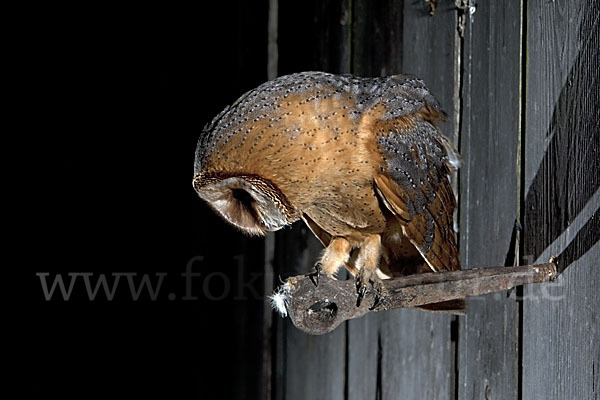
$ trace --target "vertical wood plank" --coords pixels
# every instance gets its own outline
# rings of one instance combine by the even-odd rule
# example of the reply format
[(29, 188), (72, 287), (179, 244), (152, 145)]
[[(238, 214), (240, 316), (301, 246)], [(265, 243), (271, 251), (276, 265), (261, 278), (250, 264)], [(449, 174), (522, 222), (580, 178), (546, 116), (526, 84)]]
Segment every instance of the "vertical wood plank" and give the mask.
[[(451, 317), (414, 310), (397, 310), (368, 316), (348, 322), (348, 399), (376, 398), (393, 399), (453, 398), (452, 390), (453, 352), (451, 342)], [(369, 76), (391, 75), (397, 73), (411, 73), (424, 79), (430, 89), (451, 115), (454, 109), (454, 87), (456, 80), (454, 67), (456, 14), (451, 2), (444, 2), (433, 17), (429, 16), (427, 4), (418, 2), (391, 2), (384, 7), (379, 3), (367, 1), (355, 1), (353, 9), (353, 74)], [(441, 128), (452, 139), (454, 118)]]
[[(449, 399), (454, 397), (453, 379), (455, 364), (451, 330), (452, 316), (415, 310), (401, 310), (397, 315), (391, 314), (383, 324), (384, 340), (383, 366), (384, 376), (383, 399), (397, 399), (399, 394), (408, 399)], [(439, 1), (433, 17), (429, 15), (429, 8), (425, 2), (404, 1), (402, 72), (416, 75), (425, 80), (427, 86), (440, 102), (448, 114), (448, 121), (440, 125), (443, 134), (447, 136), (451, 142), (456, 142), (456, 119), (454, 115), (458, 101), (455, 90), (458, 80), (456, 65), (457, 47), (457, 14), (453, 1)]]
[(525, 261), (547, 260), (552, 255), (556, 255), (559, 268), (566, 270), (556, 283), (526, 287), (523, 305), (523, 370), (522, 383), (523, 399), (543, 398), (548, 399), (600, 399), (600, 328), (600, 297), (599, 293), (600, 273), (597, 261), (600, 256), (600, 178), (600, 127), (598, 121), (598, 110), (600, 106), (599, 37), (600, 4), (581, 0), (568, 5), (533, 1), (527, 3), (527, 46), (525, 164), (524, 219), (523, 245)]
[(448, 121), (440, 125), (441, 132), (454, 143), (458, 145), (458, 118), (459, 102), (457, 89), (459, 82), (459, 72), (456, 66), (458, 62), (457, 58), (460, 50), (457, 31), (458, 17), (454, 2), (450, 0), (441, 0), (437, 2), (436, 10), (433, 16), (429, 16), (429, 7), (426, 2), (416, 2), (408, 0), (404, 2), (402, 46), (402, 73), (415, 75), (425, 80), (429, 89), (440, 102), (443, 109), (448, 113)]
[(376, 1), (354, 0), (352, 4), (352, 72), (357, 75), (364, 76), (386, 76), (398, 73), (402, 66), (403, 52), (402, 44), (403, 32), (403, 1), (386, 0)]
[[(321, 70), (334, 73), (348, 73), (350, 51), (349, 47), (350, 35), (350, 0), (326, 1), (313, 0), (302, 2), (279, 2), (278, 39), (279, 75), (308, 70)], [(345, 323), (329, 334), (318, 336), (310, 336), (296, 329), (288, 319), (276, 317), (274, 323), (276, 334), (274, 399), (344, 399), (346, 384), (346, 328)], [(323, 247), (305, 225), (298, 223), (290, 230), (276, 233), (276, 250), (279, 275), (283, 277), (306, 273), (311, 271)]]
[(420, 399), (454, 399), (453, 384), (454, 357), (451, 338), (451, 316), (439, 314), (429, 314), (425, 311), (415, 310), (401, 310), (389, 313), (381, 324), (381, 348), (382, 399)]
[[(463, 158), (463, 166), (460, 172), (460, 250), (463, 269), (514, 263), (511, 235), (517, 216), (519, 193), (518, 161), (520, 120), (519, 116), (521, 25), (521, 8), (519, 2), (478, 2), (475, 14), (467, 14), (463, 45), (462, 108), (462, 122), (460, 148)], [(459, 318), (458, 375), (458, 399), (515, 399), (518, 395), (518, 303), (504, 292), (468, 300), (468, 315)]]
[(317, 70), (334, 73), (349, 73), (350, 51), (350, 37), (351, 15), (350, 0), (337, 0), (327, 1), (310, 0), (302, 2), (284, 1), (279, 3), (279, 28), (278, 41), (279, 63), (279, 75), (284, 75), (295, 72)]
[[(401, 72), (402, 58), (402, 24), (403, 2), (395, 2), (390, 1), (376, 2), (365, 0), (353, 0), (352, 5), (352, 50), (351, 73), (360, 76), (383, 76)], [(347, 379), (347, 399), (356, 400), (369, 398), (382, 399), (383, 384), (383, 355), (387, 350), (383, 349), (381, 326), (382, 321), (391, 317), (388, 315), (371, 313), (362, 318), (347, 322), (347, 350), (348, 354)], [(397, 331), (392, 336), (397, 337)]]
[[(277, 316), (275, 322), (277, 330), (278, 341), (276, 354), (277, 360), (277, 372), (282, 374), (277, 377), (275, 386), (276, 398), (287, 399), (344, 399), (344, 394), (346, 363), (345, 330), (342, 325), (329, 334), (318, 336), (310, 336), (294, 327), (288, 318), (283, 319)], [(311, 269), (322, 247), (311, 232), (304, 226), (300, 225), (289, 231), (277, 235), (276, 240), (277, 252), (280, 258), (278, 264), (283, 267), (279, 271), (282, 276), (296, 275), (306, 273)]]

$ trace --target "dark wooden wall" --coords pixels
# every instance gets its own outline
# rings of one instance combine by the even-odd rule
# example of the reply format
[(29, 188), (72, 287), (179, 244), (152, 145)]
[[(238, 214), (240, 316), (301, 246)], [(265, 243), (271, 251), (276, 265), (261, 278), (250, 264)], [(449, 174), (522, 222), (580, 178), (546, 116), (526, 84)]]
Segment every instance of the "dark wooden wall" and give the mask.
[[(558, 254), (562, 269), (571, 265), (559, 282), (471, 299), (467, 317), (453, 317), (403, 309), (347, 322), (328, 335), (313, 338), (298, 331), (287, 320), (275, 319), (275, 339), (273, 397), (280, 399), (325, 398), (331, 399), (398, 398), (414, 399), (545, 398), (598, 398), (598, 363), (600, 359), (598, 321), (600, 298), (596, 289), (600, 273), (593, 261), (600, 255), (598, 244), (598, 164), (600, 157), (598, 118), (598, 7), (584, 1), (561, 5), (551, 2), (478, 2), (473, 9), (455, 7), (454, 2), (440, 1), (432, 17), (425, 2), (356, 1), (279, 3), (279, 74), (311, 69), (375, 76), (403, 72), (420, 75), (451, 115), (442, 130), (460, 148), (464, 163), (458, 177), (461, 260), (465, 268), (543, 262)], [(310, 270), (320, 247), (305, 228), (277, 235), (280, 267), (288, 274)], [(310, 37), (294, 35), (301, 26), (310, 31)]]
[[(520, 89), (521, 85), (521, 5), (517, 2), (478, 2), (476, 12), (467, 18), (462, 44), (461, 71), (460, 149), (464, 162), (460, 175), (460, 251), (463, 268), (500, 265), (513, 265), (517, 260), (513, 257), (515, 243), (511, 241), (513, 229), (518, 218), (519, 178)], [(518, 303), (503, 293), (484, 296), (470, 300), (468, 314), (458, 320), (457, 379), (457, 396), (461, 399), (497, 398), (502, 399), (517, 399), (519, 390), (518, 329)]]
[(554, 254), (560, 267), (566, 270), (555, 284), (538, 287), (525, 287), (521, 321), (522, 383), (523, 398), (600, 398), (598, 366), (600, 362), (600, 290), (599, 242), (600, 238), (600, 126), (599, 118), (600, 92), (600, 2), (579, 1), (563, 7), (553, 3), (530, 2), (527, 11), (525, 80), (523, 101), (524, 107), (524, 155), (522, 183), (522, 218), (524, 222), (522, 259), (530, 261), (543, 260)]

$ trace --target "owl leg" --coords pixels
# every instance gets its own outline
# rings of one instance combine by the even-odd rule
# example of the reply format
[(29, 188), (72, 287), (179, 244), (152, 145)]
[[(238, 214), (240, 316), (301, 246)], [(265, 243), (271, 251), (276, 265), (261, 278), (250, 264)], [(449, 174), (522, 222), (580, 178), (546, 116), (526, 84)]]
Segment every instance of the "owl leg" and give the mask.
[(358, 294), (357, 303), (357, 307), (360, 306), (362, 300), (367, 291), (370, 283), (376, 293), (375, 300), (375, 304), (370, 308), (374, 308), (382, 302), (386, 294), (386, 290), (381, 280), (377, 274), (377, 269), (382, 251), (380, 235), (370, 235), (362, 242), (355, 266), (359, 269), (355, 279)]
[(315, 265), (316, 271), (308, 276), (317, 278), (313, 282), (318, 286), (319, 277), (321, 273), (331, 277), (338, 271), (340, 267), (343, 267), (348, 260), (350, 255), (351, 247), (349, 243), (346, 239), (339, 237), (334, 237), (329, 244), (324, 250), (320, 259)]

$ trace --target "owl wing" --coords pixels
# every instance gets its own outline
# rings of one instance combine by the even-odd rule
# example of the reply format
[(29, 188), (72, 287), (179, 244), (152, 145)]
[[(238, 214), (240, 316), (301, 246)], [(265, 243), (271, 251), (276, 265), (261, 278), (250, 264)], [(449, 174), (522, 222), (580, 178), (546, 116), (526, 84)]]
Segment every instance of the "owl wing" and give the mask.
[(433, 271), (460, 270), (460, 266), (453, 224), (453, 213), (457, 204), (449, 179), (449, 165), (454, 164), (458, 159), (446, 138), (442, 136), (432, 122), (422, 118), (411, 118), (381, 121), (376, 130), (378, 144), (384, 163), (380, 173), (374, 177), (376, 191), (387, 208), (401, 221), (403, 233), (417, 249)]
[(332, 235), (324, 230), (317, 224), (307, 215), (303, 214), (301, 218), (309, 228), (311, 231), (323, 245), (325, 247), (327, 247), (331, 241)]

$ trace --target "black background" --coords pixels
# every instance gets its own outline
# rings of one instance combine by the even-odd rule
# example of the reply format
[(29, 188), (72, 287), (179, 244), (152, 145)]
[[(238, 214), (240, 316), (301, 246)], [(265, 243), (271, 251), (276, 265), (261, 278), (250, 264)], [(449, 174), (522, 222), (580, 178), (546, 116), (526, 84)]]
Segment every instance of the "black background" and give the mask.
[[(203, 278), (194, 282), (195, 301), (180, 300), (186, 291), (182, 274), (188, 261), (201, 254), (206, 259), (193, 269), (204, 277), (218, 270), (234, 282), (238, 279), (235, 256), (248, 251), (262, 252), (262, 240), (247, 240), (212, 213), (196, 196), (191, 185), (195, 145), (203, 125), (241, 94), (267, 80), (267, 2), (201, 2), (199, 6), (176, 10), (144, 5), (138, 9), (92, 7), (36, 10), (20, 51), (24, 56), (26, 95), (36, 108), (27, 115), (25, 133), (27, 175), (36, 177), (25, 184), (30, 191), (25, 229), (27, 296), (33, 306), (24, 316), (22, 375), (27, 376), (26, 393), (72, 397), (226, 398), (231, 397), (243, 347), (254, 344), (236, 341), (240, 315), (232, 311), (236, 306), (235, 287), (220, 301), (212, 301), (201, 293)], [(90, 302), (80, 280), (67, 302), (56, 294), (51, 301), (45, 300), (37, 272), (49, 272), (49, 284), (57, 273), (66, 280), (69, 272), (105, 273), (126, 272), (142, 274), (167, 273), (157, 299), (153, 302), (146, 293), (134, 302), (123, 278), (112, 302), (101, 294)], [(221, 279), (214, 278), (207, 290), (217, 298), (225, 291)], [(263, 265), (247, 262), (246, 269), (260, 271)], [(261, 303), (261, 299), (250, 296), (244, 301)], [(172, 301), (166, 296), (171, 292), (178, 297)]]

